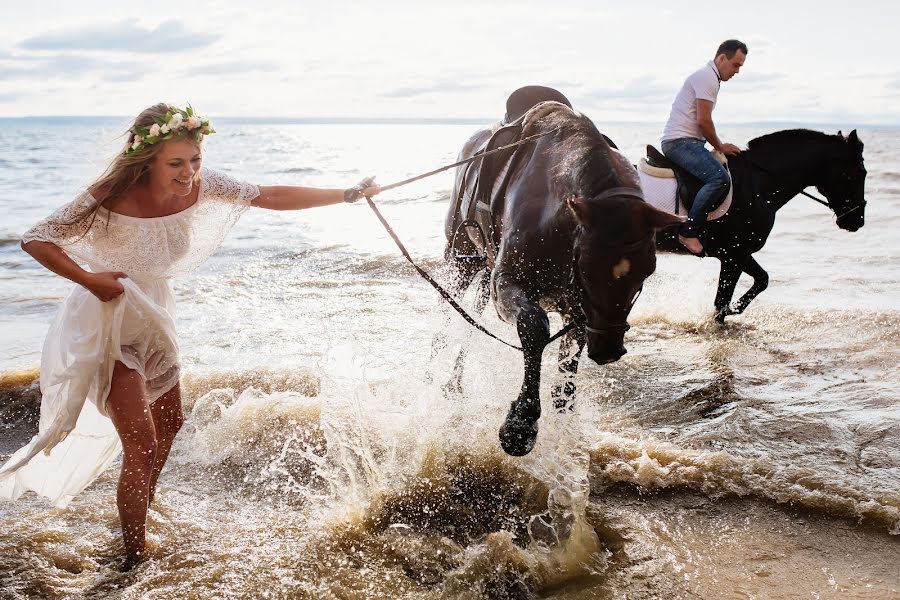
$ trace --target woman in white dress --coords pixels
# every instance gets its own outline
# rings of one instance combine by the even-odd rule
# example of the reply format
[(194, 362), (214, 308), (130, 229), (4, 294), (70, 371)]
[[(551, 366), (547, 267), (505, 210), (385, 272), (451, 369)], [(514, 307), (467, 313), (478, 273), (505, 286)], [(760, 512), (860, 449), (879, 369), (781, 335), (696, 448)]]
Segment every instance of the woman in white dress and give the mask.
[(83, 193), (23, 234), (22, 248), (46, 268), (78, 284), (67, 297), (51, 325), (42, 352), (40, 379), (42, 398), (39, 433), (0, 468), (0, 499), (15, 499), (29, 489), (47, 497), (57, 506), (64, 506), (124, 452), (117, 494), (127, 568), (140, 560), (144, 552), (146, 515), (158, 478), (183, 419), (179, 381), (178, 346), (174, 324), (173, 277), (190, 271), (209, 257), (248, 206), (288, 211), (351, 201), (381, 191), (368, 179), (349, 189), (326, 189), (290, 186), (257, 186), (202, 167), (203, 138), (214, 131), (207, 119), (167, 104), (158, 104), (143, 111), (131, 126), (125, 151), (115, 158), (105, 173)]

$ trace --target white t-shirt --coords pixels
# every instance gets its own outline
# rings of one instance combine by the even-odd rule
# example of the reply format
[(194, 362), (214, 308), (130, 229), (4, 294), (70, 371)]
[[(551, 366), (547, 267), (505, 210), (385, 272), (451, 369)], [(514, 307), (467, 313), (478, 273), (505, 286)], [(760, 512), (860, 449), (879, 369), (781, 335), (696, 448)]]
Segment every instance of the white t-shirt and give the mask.
[(661, 141), (671, 140), (687, 137), (705, 139), (697, 122), (696, 100), (709, 100), (715, 106), (720, 85), (719, 73), (713, 61), (709, 61), (704, 67), (690, 75), (687, 79), (673, 102), (669, 118), (664, 129)]

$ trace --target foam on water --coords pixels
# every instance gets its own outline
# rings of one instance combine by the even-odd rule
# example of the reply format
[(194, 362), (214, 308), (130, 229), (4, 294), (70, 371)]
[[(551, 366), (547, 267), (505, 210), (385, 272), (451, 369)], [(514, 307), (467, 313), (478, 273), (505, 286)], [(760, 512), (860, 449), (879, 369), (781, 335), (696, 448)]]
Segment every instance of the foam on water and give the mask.
[[(164, 597), (191, 594), (217, 596), (459, 598), (727, 596), (775, 597), (783, 590), (897, 593), (896, 569), (900, 468), (900, 345), (900, 273), (896, 266), (896, 132), (863, 132), (869, 169), (867, 225), (855, 236), (838, 230), (823, 207), (798, 200), (784, 208), (759, 262), (771, 273), (770, 286), (744, 314), (720, 328), (710, 318), (719, 263), (663, 254), (632, 315), (626, 357), (612, 365), (581, 364), (575, 409), (559, 416), (546, 405), (537, 444), (530, 456), (513, 460), (498, 449), (497, 430), (522, 381), (521, 355), (484, 338), (440, 307), (435, 292), (417, 280), (363, 204), (278, 215), (251, 211), (216, 256), (196, 274), (176, 284), (186, 418), (147, 522), (153, 547), (148, 561), (127, 575), (116, 571), (121, 552), (115, 501), (116, 472), (107, 472), (65, 511), (50, 511), (34, 497), (0, 507), (0, 590), (17, 596)], [(21, 177), (0, 170), (0, 204), (12, 218), (0, 233), (3, 329), (14, 334), (0, 344), (0, 452), (8, 454), (33, 433), (40, 394), (35, 380), (41, 337), (68, 283), (41, 269), (15, 248), (15, 236), (77, 190), (96, 165), (67, 163), (54, 149), (33, 149), (45, 133), (8, 131), (37, 163), (14, 163)], [(260, 183), (349, 184), (374, 171), (385, 184), (451, 162), (472, 126), (391, 126), (255, 126), (210, 139), (208, 164)], [(438, 177), (377, 200), (415, 257), (432, 270), (440, 263), (449, 178)], [(656, 133), (653, 128), (617, 126), (606, 130), (632, 158)], [(468, 349), (460, 393), (445, 392), (460, 346)], [(557, 375), (555, 346), (544, 355), (542, 397), (546, 400)], [(489, 308), (479, 320), (513, 343), (515, 331)], [(394, 151), (373, 158), (359, 139), (395, 139)], [(21, 178), (30, 180), (29, 203), (19, 200)], [(729, 139), (746, 139), (762, 132), (739, 130)], [(435, 347), (434, 332), (445, 333), (446, 345)], [(77, 131), (66, 139), (96, 140)], [(840, 561), (851, 552), (862, 564)], [(776, 557), (771, 548), (794, 548)]]
[[(301, 511), (308, 528), (296, 542), (314, 547), (317, 558), (329, 565), (362, 564), (376, 573), (388, 574), (399, 567), (405, 577), (425, 589), (443, 587), (445, 591), (482, 590), (472, 597), (519, 597), (602, 571), (605, 553), (587, 518), (587, 455), (577, 436), (579, 421), (570, 415), (544, 417), (541, 440), (529, 459), (520, 462), (505, 456), (496, 444), (496, 426), (503, 414), (488, 401), (446, 397), (438, 384), (426, 384), (419, 379), (385, 380), (368, 374), (369, 362), (349, 347), (336, 347), (320, 377), (279, 373), (261, 378), (258, 371), (189, 378), (185, 387), (190, 411), (184, 430), (173, 449), (170, 467), (178, 478), (186, 476), (202, 489), (227, 489), (256, 503), (279, 506), (279, 512)], [(387, 592), (383, 582), (359, 580), (357, 574), (340, 569), (327, 578), (330, 585), (381, 596)], [(296, 584), (305, 589), (311, 582), (305, 576)], [(252, 386), (263, 381), (269, 392)], [(548, 509), (548, 494), (558, 499)], [(536, 517), (544, 528), (535, 534)], [(175, 487), (184, 494), (184, 482)]]
[(725, 495), (754, 496), (820, 511), (838, 516), (863, 519), (886, 529), (893, 534), (900, 534), (900, 489), (849, 489), (845, 481), (830, 479), (828, 475), (815, 469), (776, 464), (766, 459), (753, 460), (733, 456), (723, 451), (698, 451), (651, 439), (632, 439), (610, 434), (603, 437), (591, 451), (591, 483), (597, 493), (612, 484), (626, 482), (648, 490), (685, 487), (716, 497)]

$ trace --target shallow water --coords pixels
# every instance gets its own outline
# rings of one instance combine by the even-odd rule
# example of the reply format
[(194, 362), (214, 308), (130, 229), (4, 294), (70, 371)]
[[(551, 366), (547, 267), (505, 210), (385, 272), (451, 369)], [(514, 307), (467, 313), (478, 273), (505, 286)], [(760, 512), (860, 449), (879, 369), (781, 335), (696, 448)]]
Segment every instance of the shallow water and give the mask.
[[(120, 548), (113, 468), (65, 509), (51, 509), (33, 496), (0, 506), (0, 597), (614, 598), (687, 598), (899, 597), (900, 591), (900, 273), (896, 227), (900, 222), (900, 131), (861, 130), (868, 172), (866, 226), (855, 234), (839, 231), (825, 209), (800, 197), (783, 209), (759, 261), (771, 274), (770, 288), (743, 314), (719, 329), (711, 320), (717, 262), (663, 254), (632, 315), (626, 357), (611, 366), (582, 362), (577, 409), (569, 415), (544, 414), (537, 448), (527, 459), (511, 459), (497, 447), (496, 431), (522, 380), (519, 355), (472, 330), (440, 305), (435, 293), (408, 268), (366, 207), (354, 204), (285, 215), (250, 211), (211, 261), (176, 285), (188, 415), (150, 513), (151, 558), (128, 574), (117, 572)], [(83, 158), (108, 149), (119, 122), (5, 122), (0, 141), (0, 329), (0, 456), (7, 456), (34, 433), (35, 385), (43, 333), (68, 284), (31, 262), (17, 247), (18, 234), (87, 182), (103, 163)], [(450, 162), (475, 125), (266, 125), (223, 122), (209, 141), (207, 165), (259, 183), (346, 184), (374, 171), (385, 184)], [(378, 198), (379, 205), (414, 255), (437, 269), (450, 178), (439, 176)], [(632, 159), (658, 135), (653, 126), (600, 126)], [(441, 391), (460, 345), (468, 349), (461, 395)], [(66, 139), (87, 141), (73, 152), (34, 142), (64, 127)], [(482, 321), (511, 342), (515, 332), (487, 309)], [(555, 376), (555, 346), (544, 355), (544, 400)], [(723, 135), (742, 142), (770, 130), (737, 126)], [(438, 330), (448, 333), (450, 345), (432, 356), (432, 337)], [(569, 505), (549, 515), (548, 496)]]

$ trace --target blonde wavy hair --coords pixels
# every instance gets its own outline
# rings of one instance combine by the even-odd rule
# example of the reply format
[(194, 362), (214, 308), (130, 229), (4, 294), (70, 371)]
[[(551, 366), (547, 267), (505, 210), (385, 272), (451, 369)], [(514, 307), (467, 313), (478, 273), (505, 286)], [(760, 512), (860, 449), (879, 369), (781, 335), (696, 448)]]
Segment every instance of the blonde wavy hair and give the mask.
[[(147, 181), (152, 162), (165, 144), (151, 144), (143, 146), (139, 151), (125, 153), (129, 148), (136, 129), (150, 127), (169, 112), (178, 109), (166, 103), (159, 103), (145, 109), (136, 117), (126, 133), (126, 145), (124, 151), (118, 153), (101, 176), (87, 188), (97, 202), (88, 207), (84, 214), (78, 216), (73, 223), (81, 223), (90, 219), (85, 228), (85, 234), (91, 228), (103, 203), (114, 204), (136, 185)], [(195, 174), (195, 183), (199, 183), (200, 176), (199, 171)]]

